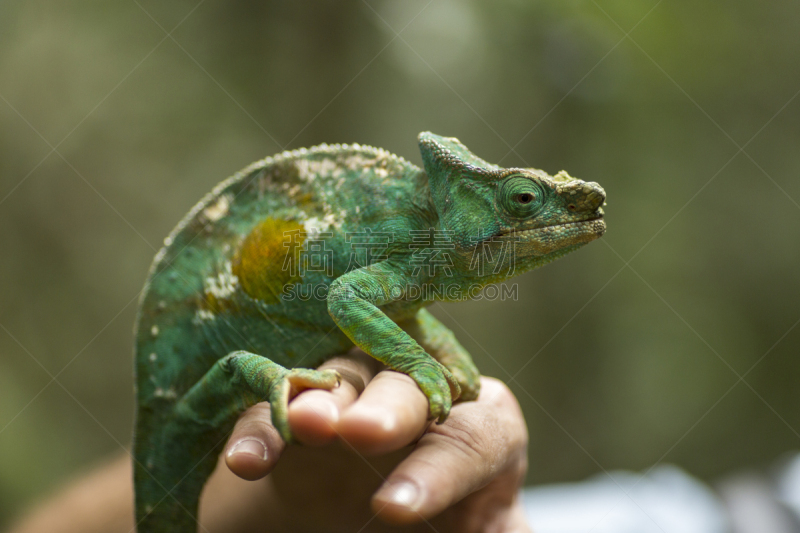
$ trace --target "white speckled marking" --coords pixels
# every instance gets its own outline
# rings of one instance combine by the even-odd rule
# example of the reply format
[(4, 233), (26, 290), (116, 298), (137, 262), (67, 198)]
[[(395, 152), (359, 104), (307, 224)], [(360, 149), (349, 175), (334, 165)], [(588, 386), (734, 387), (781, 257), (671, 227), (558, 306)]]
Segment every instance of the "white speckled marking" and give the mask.
[(342, 221), (336, 217), (333, 213), (326, 213), (321, 219), (318, 217), (311, 217), (304, 221), (303, 224), (305, 230), (309, 236), (315, 236), (332, 228), (338, 229), (341, 227)]
[(210, 205), (203, 210), (203, 215), (209, 222), (214, 222), (226, 216), (229, 212), (231, 197), (228, 193), (220, 196), (216, 202)]
[(206, 321), (212, 321), (216, 319), (215, 315), (211, 311), (204, 309), (198, 309), (195, 314), (193, 322), (194, 324), (198, 325)]
[(158, 386), (154, 391), (154, 397), (169, 399), (173, 399), (177, 398), (177, 394), (174, 388), (170, 387), (169, 389), (165, 390)]
[(378, 159), (376, 158), (367, 158), (361, 154), (355, 154), (345, 159), (344, 164), (348, 169), (353, 170), (361, 170), (374, 167)]
[(297, 159), (294, 163), (298, 171), (298, 175), (302, 181), (313, 182), (318, 176), (330, 176), (337, 177), (343, 171), (338, 165), (335, 160), (326, 158), (319, 160)]
[(217, 299), (225, 299), (234, 294), (239, 284), (239, 280), (232, 272), (232, 266), (230, 261), (226, 261), (223, 270), (216, 275), (205, 279), (204, 289), (206, 293), (211, 295)]

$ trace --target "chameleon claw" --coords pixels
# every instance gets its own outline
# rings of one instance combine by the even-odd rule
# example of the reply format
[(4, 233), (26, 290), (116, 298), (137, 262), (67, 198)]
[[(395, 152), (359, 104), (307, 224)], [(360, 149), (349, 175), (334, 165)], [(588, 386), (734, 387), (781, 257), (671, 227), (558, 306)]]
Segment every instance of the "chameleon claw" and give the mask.
[(447, 419), (453, 402), (460, 395), (460, 386), (452, 374), (442, 365), (437, 362), (433, 365), (424, 365), (417, 369), (411, 371), (407, 374), (414, 380), (428, 399), (429, 403), (429, 418), (436, 419), (438, 423), (442, 423)]

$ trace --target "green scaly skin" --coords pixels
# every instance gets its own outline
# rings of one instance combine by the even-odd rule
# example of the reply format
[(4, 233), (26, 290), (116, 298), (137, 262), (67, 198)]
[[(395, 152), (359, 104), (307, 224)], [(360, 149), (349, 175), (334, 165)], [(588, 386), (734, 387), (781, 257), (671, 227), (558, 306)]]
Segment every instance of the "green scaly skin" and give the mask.
[(545, 264), (601, 236), (605, 230), (602, 208), (606, 196), (599, 184), (576, 180), (563, 171), (552, 177), (539, 169), (504, 169), (476, 157), (457, 140), (425, 132), (418, 136), (425, 170), (381, 149), (356, 145), (325, 145), (285, 153), (257, 162), (219, 185), (188, 214), (166, 240), (150, 271), (139, 312), (136, 333), (137, 415), (134, 449), (135, 460), (136, 519), (140, 533), (195, 532), (198, 498), (239, 413), (258, 402), (270, 401), (274, 425), (286, 441), (292, 440), (286, 416), (289, 399), (306, 388), (333, 389), (340, 379), (336, 372), (312, 370), (355, 345), (394, 370), (411, 376), (429, 400), (430, 416), (444, 422), (454, 400), (474, 400), (479, 394), (479, 372), (452, 333), (423, 308), (433, 302), (463, 300), (475, 294), (475, 290)]

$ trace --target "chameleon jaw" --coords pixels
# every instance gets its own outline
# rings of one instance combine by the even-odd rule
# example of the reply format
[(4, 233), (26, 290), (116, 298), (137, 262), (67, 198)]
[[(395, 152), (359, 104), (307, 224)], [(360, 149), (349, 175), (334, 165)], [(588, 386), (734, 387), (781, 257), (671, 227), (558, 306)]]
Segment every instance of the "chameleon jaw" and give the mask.
[(588, 243), (602, 236), (607, 229), (602, 214), (589, 219), (558, 224), (526, 230), (508, 232), (497, 236), (503, 238), (515, 239), (522, 249), (529, 249), (535, 255), (543, 255), (570, 246)]

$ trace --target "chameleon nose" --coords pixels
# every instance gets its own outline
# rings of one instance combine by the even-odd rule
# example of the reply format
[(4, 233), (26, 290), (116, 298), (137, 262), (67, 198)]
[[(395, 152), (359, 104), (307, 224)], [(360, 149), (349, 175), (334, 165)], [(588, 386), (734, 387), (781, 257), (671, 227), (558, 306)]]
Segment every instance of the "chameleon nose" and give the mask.
[(596, 211), (604, 204), (606, 198), (606, 194), (603, 188), (595, 182), (585, 182), (576, 186), (570, 194), (571, 195), (569, 207), (570, 211), (577, 212), (592, 213)]
[(584, 184), (583, 189), (585, 196), (584, 202), (587, 210), (591, 211), (595, 211), (603, 205), (606, 199), (606, 194), (603, 188), (597, 182), (588, 182)]

